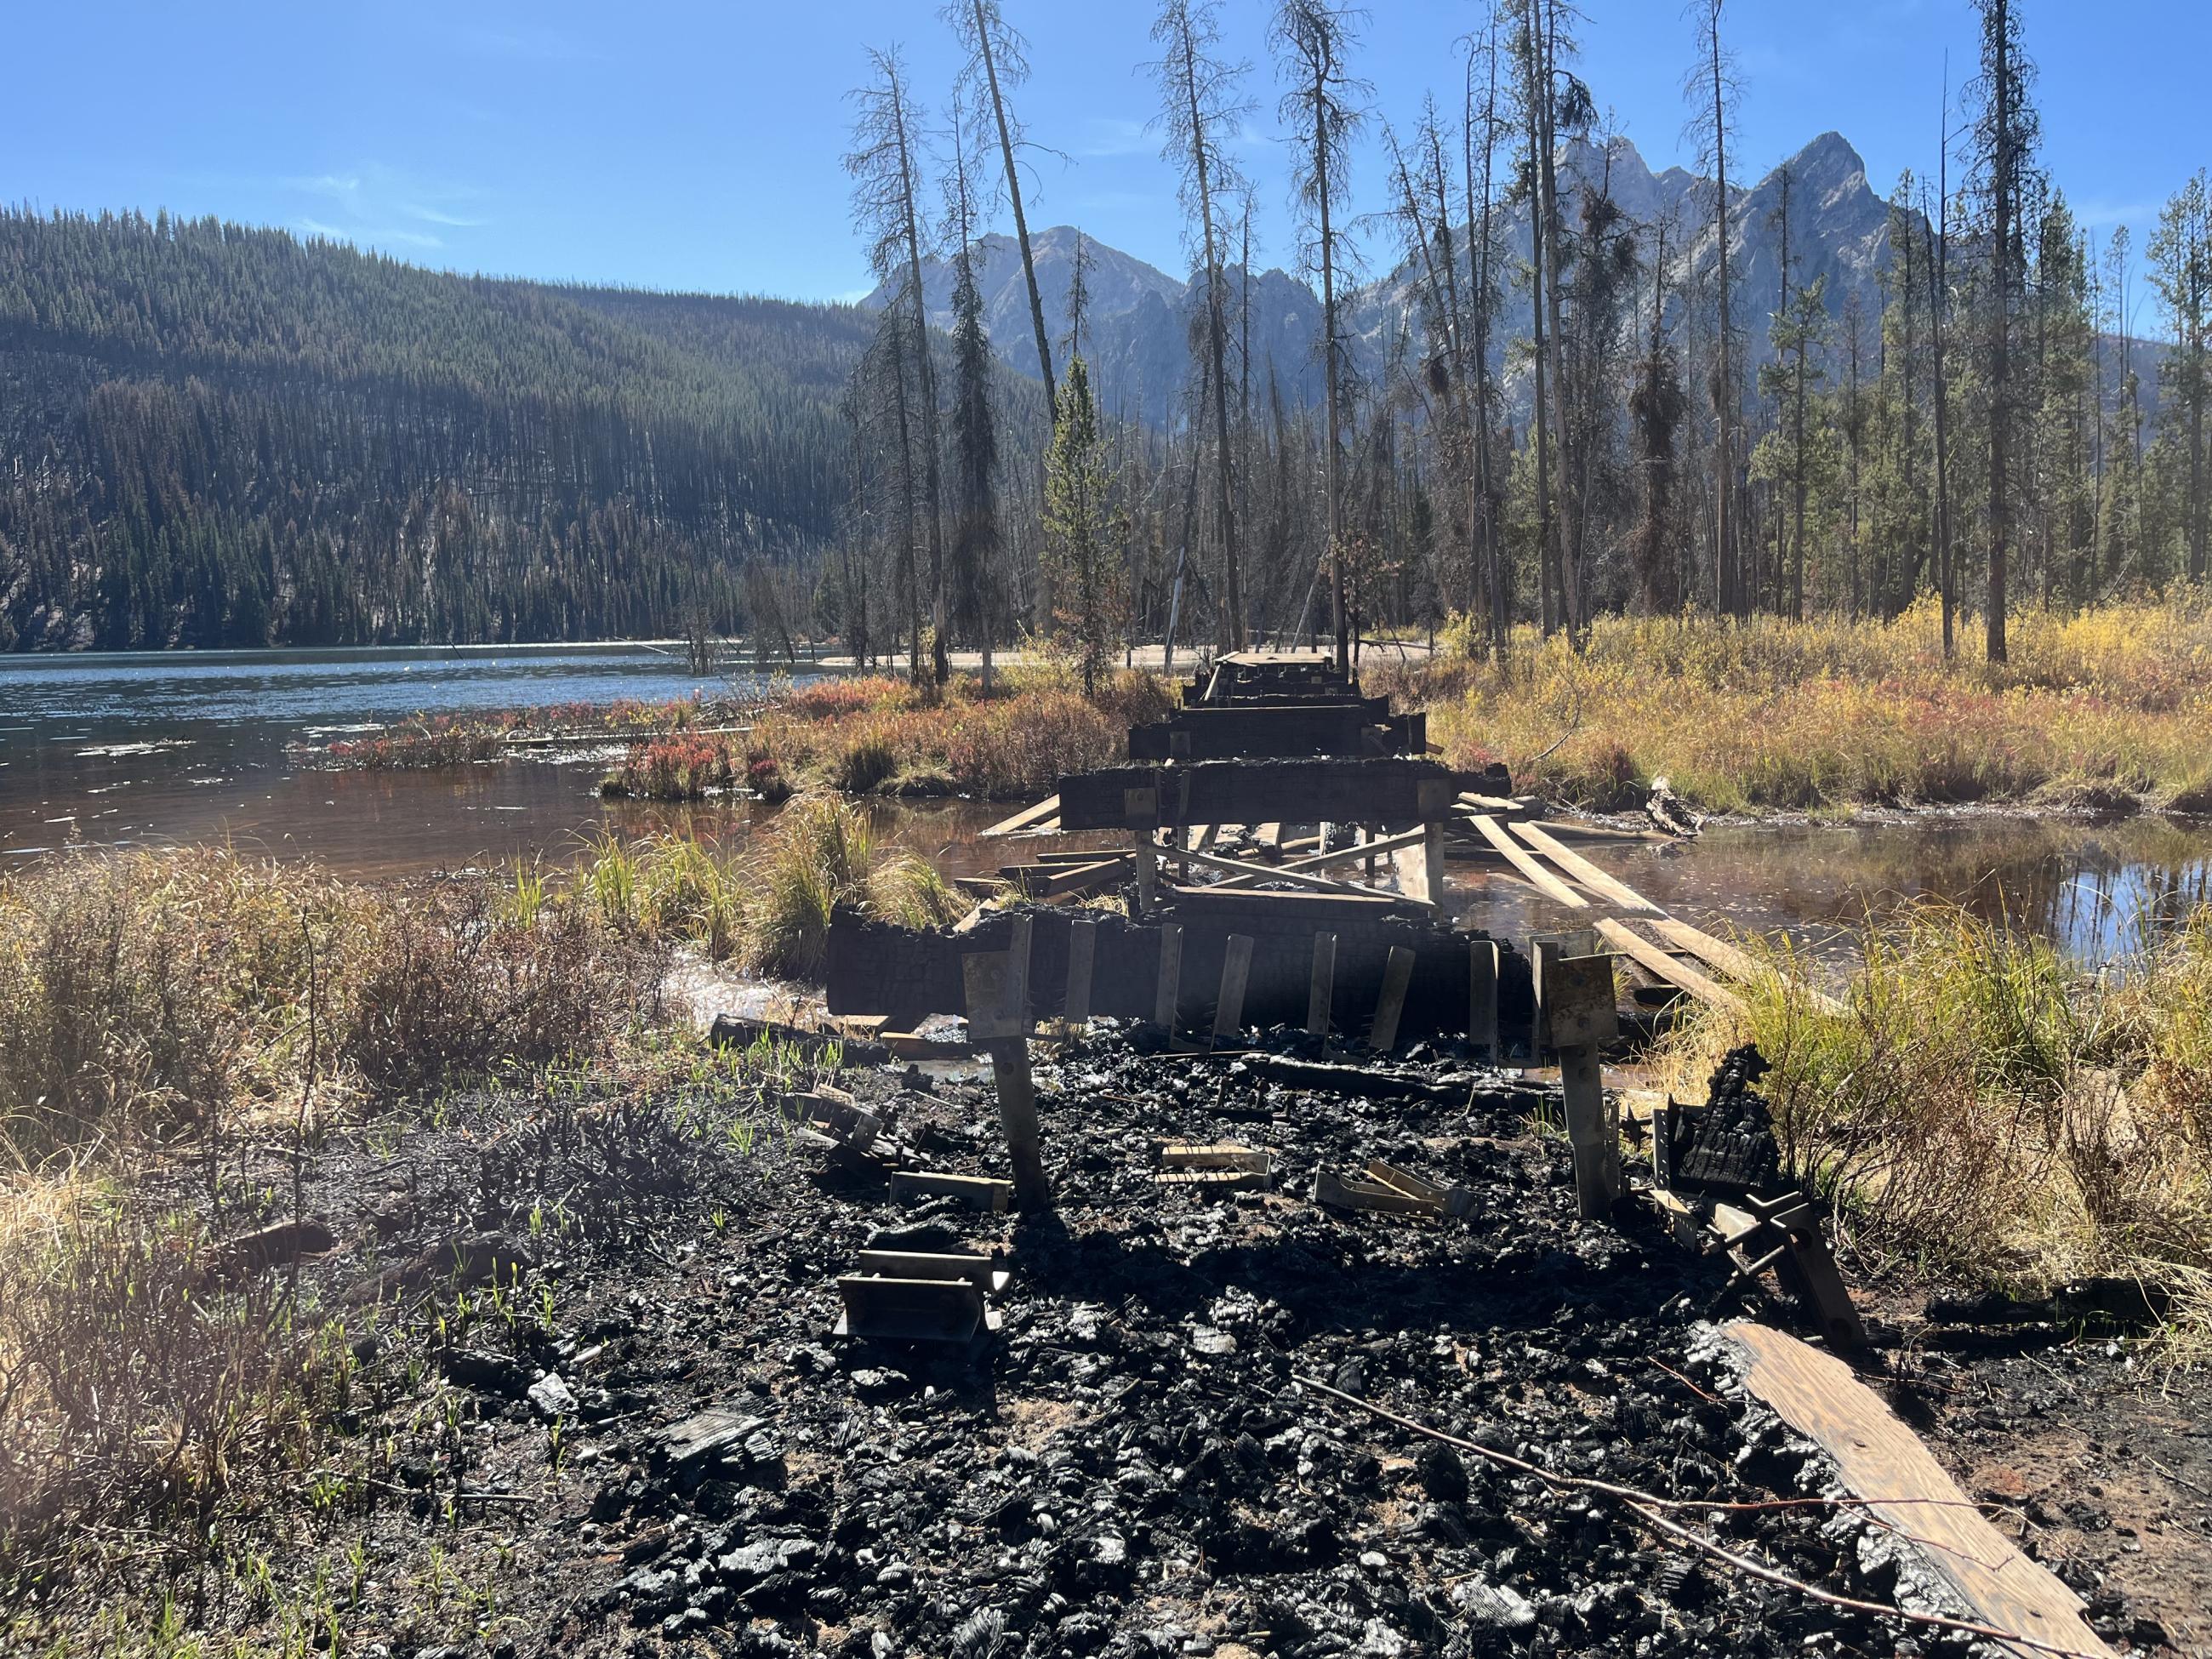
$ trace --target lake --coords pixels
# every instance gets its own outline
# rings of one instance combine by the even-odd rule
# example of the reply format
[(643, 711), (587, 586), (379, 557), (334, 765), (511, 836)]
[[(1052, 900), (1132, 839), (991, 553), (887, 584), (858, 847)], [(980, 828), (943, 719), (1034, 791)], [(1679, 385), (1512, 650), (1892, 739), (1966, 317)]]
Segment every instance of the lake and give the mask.
[[(682, 808), (601, 800), (595, 791), (605, 756), (513, 761), (436, 773), (329, 770), (301, 747), (416, 714), (758, 690), (757, 685), (701, 679), (669, 648), (629, 644), (0, 658), (0, 872), (68, 847), (146, 847), (222, 842), (276, 857), (314, 859), (339, 874), (377, 879), (574, 854), (588, 837), (676, 830), (724, 839), (746, 836), (775, 810), (749, 801)], [(2084, 958), (2100, 959), (2212, 893), (2212, 823), (2147, 817), (2106, 823), (1968, 812), (1841, 824), (1715, 825), (1692, 844), (1580, 844), (1582, 851), (1662, 904), (1698, 923), (1789, 933), (1820, 955), (1834, 954), (1853, 926), (1909, 896), (1944, 897), (2052, 937)], [(1012, 808), (1004, 804), (949, 802), (876, 808), (883, 830), (958, 875), (988, 872), (1021, 854), (974, 835)], [(1476, 865), (1453, 864), (1449, 884), (1468, 920), (1507, 935), (1573, 923), (1537, 895)]]

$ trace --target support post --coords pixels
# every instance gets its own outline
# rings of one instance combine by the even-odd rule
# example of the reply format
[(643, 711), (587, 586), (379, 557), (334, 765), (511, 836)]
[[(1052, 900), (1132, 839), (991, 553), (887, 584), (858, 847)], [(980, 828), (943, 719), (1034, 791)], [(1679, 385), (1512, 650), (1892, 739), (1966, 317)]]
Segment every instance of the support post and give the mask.
[(1158, 872), (1158, 850), (1152, 830), (1139, 830), (1133, 858), (1139, 911), (1141, 916), (1152, 915), (1157, 907)]
[(1616, 994), (1610, 955), (1595, 954), (1568, 955), (1568, 940), (1556, 938), (1533, 939), (1539, 1024), (1559, 1057), (1565, 1113), (1573, 1154), (1579, 1212), (1586, 1219), (1608, 1217), (1620, 1190), (1617, 1123), (1610, 1118), (1603, 1091), (1597, 1047), (1617, 1032)]
[(1468, 1035), (1470, 1044), (1495, 1066), (1501, 1058), (1498, 1024), (1498, 982), (1500, 953), (1495, 939), (1476, 939), (1470, 942), (1470, 1000)]
[(1234, 1038), (1242, 1030), (1243, 1006), (1248, 983), (1254, 943), (1250, 935), (1231, 933), (1225, 939), (1224, 964), (1212, 1035), (1212, 1042), (1217, 1043), (1225, 1036)]
[(1071, 1036), (1081, 1031), (1090, 1018), (1097, 922), (1094, 920), (1072, 921), (1069, 931), (1069, 962), (1062, 1016), (1063, 1035)]
[(1012, 917), (1008, 950), (1002, 953), (972, 953), (963, 960), (970, 1036), (983, 1042), (991, 1058), (995, 1093), (1018, 1203), (1026, 1209), (1048, 1209), (1052, 1196), (1042, 1159), (1041, 1140), (1028, 1046), (1030, 1019), (1028, 987), (1031, 921), (1026, 915)]
[(1445, 903), (1446, 828), (1443, 820), (1430, 820), (1424, 824), (1424, 893), (1428, 901), (1441, 910)]
[(1370, 1036), (1370, 1048), (1385, 1054), (1395, 1048), (1398, 1030), (1416, 958), (1414, 951), (1404, 946), (1392, 946), (1389, 952), (1382, 987)]
[(1159, 966), (1155, 999), (1154, 1020), (1172, 1034), (1175, 1028), (1178, 1002), (1182, 931), (1179, 924), (1165, 923), (1160, 927)]
[(1329, 1032), (1333, 1002), (1333, 982), (1337, 934), (1324, 932), (1315, 934), (1306, 1027), (1309, 1034), (1325, 1037)]

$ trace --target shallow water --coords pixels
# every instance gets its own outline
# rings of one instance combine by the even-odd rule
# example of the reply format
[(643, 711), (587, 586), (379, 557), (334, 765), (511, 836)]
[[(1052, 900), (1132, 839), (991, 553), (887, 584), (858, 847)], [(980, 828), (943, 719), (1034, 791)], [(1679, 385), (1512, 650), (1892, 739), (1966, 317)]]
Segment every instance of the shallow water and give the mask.
[[(693, 816), (679, 811), (600, 801), (593, 792), (602, 768), (592, 761), (527, 762), (436, 772), (368, 773), (328, 770), (292, 748), (416, 714), (725, 692), (732, 686), (690, 675), (682, 657), (653, 647), (621, 645), (0, 658), (0, 868), (64, 846), (157, 846), (222, 841), (281, 856), (313, 856), (342, 874), (381, 878), (499, 862), (542, 851), (557, 854), (600, 829), (636, 832)], [(712, 830), (744, 823), (743, 811), (705, 814)]]
[[(222, 841), (283, 857), (313, 857), (343, 875), (377, 878), (572, 855), (587, 836), (674, 828), (717, 838), (744, 837), (774, 810), (744, 802), (692, 807), (602, 801), (594, 792), (605, 757), (525, 760), (439, 772), (346, 772), (321, 769), (291, 746), (419, 714), (729, 691), (726, 683), (700, 681), (665, 649), (620, 646), (0, 658), (0, 871), (66, 846), (157, 846)], [(2106, 823), (1969, 813), (1847, 825), (1723, 825), (1690, 844), (1577, 842), (1577, 849), (1679, 915), (1710, 927), (1787, 933), (1819, 954), (1839, 951), (1848, 931), (1908, 896), (1941, 896), (2049, 936), (2086, 959), (2109, 957), (2191, 903), (2212, 900), (2212, 823), (2140, 819)], [(880, 830), (958, 875), (989, 872), (1036, 843), (977, 842), (975, 832), (1012, 809), (1005, 804), (938, 802), (876, 808)], [(1468, 920), (1511, 937), (1578, 920), (1487, 867), (1455, 862), (1447, 884)]]

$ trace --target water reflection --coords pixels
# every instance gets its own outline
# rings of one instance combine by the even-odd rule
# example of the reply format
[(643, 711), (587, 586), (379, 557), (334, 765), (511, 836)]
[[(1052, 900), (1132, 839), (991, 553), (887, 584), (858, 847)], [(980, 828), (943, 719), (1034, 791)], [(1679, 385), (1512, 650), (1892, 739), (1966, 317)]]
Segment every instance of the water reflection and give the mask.
[[(1863, 922), (1915, 897), (1956, 902), (1979, 915), (2046, 936), (2081, 959), (2100, 962), (2130, 950), (2198, 904), (2212, 902), (2212, 823), (2148, 817), (2100, 823), (1974, 813), (1844, 825), (1712, 826), (1693, 844), (1579, 845), (1579, 850), (1660, 904), (1693, 921), (1765, 933), (1784, 933), (1818, 956), (1842, 955)], [(1508, 931), (1577, 926), (1571, 914), (1487, 873), (1469, 871), (1466, 884), (1493, 914), (1511, 917)]]

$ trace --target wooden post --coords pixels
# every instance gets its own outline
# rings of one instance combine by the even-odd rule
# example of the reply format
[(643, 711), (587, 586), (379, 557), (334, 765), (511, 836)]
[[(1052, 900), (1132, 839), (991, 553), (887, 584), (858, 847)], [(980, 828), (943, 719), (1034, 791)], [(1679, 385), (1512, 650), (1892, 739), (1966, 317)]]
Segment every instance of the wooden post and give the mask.
[(1155, 998), (1154, 1020), (1172, 1034), (1175, 1028), (1179, 995), (1181, 927), (1178, 924), (1166, 923), (1160, 927), (1159, 968)]
[(1251, 936), (1232, 933), (1226, 937), (1224, 964), (1212, 1036), (1216, 1044), (1224, 1036), (1235, 1037), (1241, 1030), (1243, 1006), (1247, 987), (1254, 943)]
[(1337, 940), (1334, 933), (1318, 933), (1315, 935), (1306, 1030), (1311, 1035), (1326, 1037), (1330, 1029), (1333, 997), (1334, 967)]
[(1446, 828), (1443, 820), (1432, 820), (1425, 823), (1424, 857), (1425, 895), (1430, 902), (1442, 908), (1445, 902)]
[(1619, 1191), (1618, 1127), (1608, 1119), (1597, 1051), (1600, 1043), (1617, 1032), (1616, 996), (1609, 954), (1568, 955), (1568, 940), (1554, 937), (1533, 939), (1539, 1024), (1560, 1059), (1565, 1113), (1573, 1154), (1579, 1210), (1586, 1219), (1608, 1217)]
[(1395, 1048), (1398, 1030), (1416, 958), (1413, 951), (1403, 946), (1391, 946), (1370, 1036), (1370, 1048), (1386, 1054)]
[(1048, 1208), (1052, 1196), (1042, 1159), (1041, 1141), (1028, 1047), (1030, 1020), (1028, 981), (1031, 921), (1026, 915), (1012, 919), (1009, 949), (1002, 953), (978, 952), (963, 957), (970, 1036), (985, 1043), (992, 1060), (994, 1088), (1018, 1201), (1026, 1208)]
[(1494, 939), (1477, 939), (1470, 942), (1470, 982), (1469, 1042), (1480, 1052), (1486, 1053), (1490, 1063), (1496, 1066), (1501, 1056), (1498, 1022), (1498, 979), (1500, 962), (1498, 946)]
[(1158, 850), (1151, 830), (1140, 830), (1138, 834), (1134, 860), (1138, 906), (1140, 915), (1150, 915), (1157, 907), (1158, 868)]
[(1069, 931), (1069, 961), (1062, 1018), (1063, 1032), (1070, 1036), (1081, 1031), (1090, 1017), (1097, 923), (1095, 920), (1072, 921)]

